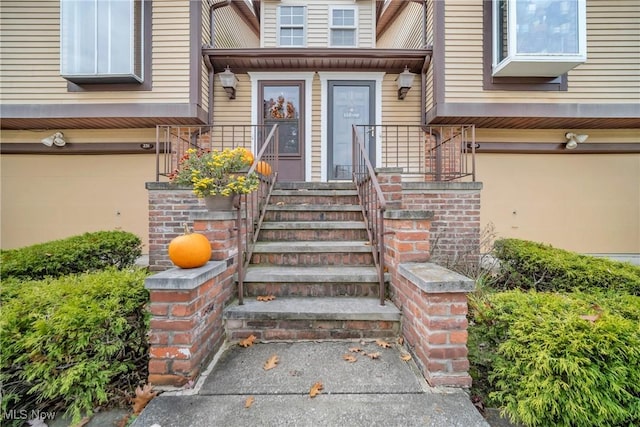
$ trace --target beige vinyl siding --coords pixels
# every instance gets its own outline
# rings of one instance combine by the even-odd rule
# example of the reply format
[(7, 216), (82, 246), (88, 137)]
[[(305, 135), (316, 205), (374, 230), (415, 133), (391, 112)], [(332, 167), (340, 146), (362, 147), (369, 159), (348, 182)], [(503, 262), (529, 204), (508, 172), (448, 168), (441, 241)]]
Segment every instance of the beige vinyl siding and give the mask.
[(3, 102), (12, 104), (121, 103), (185, 103), (189, 101), (189, 8), (192, 2), (163, 0), (153, 1), (153, 44), (152, 49), (153, 91), (67, 92), (67, 81), (60, 76), (59, 0), (35, 1), (1, 0), (0, 32), (2, 43), (0, 49), (2, 60), (0, 66), (0, 78)]
[(445, 68), (446, 81), (445, 94), (447, 102), (533, 102), (555, 102), (578, 103), (588, 102), (611, 103), (638, 102), (640, 95), (640, 73), (638, 25), (640, 21), (640, 3), (632, 0), (611, 1), (607, 0), (588, 0), (587, 5), (587, 62), (578, 66), (569, 72), (569, 88), (567, 92), (516, 91), (483, 91), (483, 45), (482, 0), (456, 0), (446, 2), (445, 43), (446, 47)]
[(312, 116), (311, 120), (312, 128), (311, 132), (312, 140), (312, 148), (310, 153), (312, 157), (311, 176), (311, 181), (320, 181), (322, 172), (321, 163), (321, 137), (322, 139), (321, 116), (322, 107), (321, 100), (321, 81), (318, 75), (316, 74), (313, 79), (312, 96)]
[(235, 74), (238, 81), (236, 92), (236, 99), (230, 100), (225, 91), (220, 84), (214, 84), (214, 125), (250, 125), (252, 121), (251, 113), (252, 109), (251, 100), (251, 80), (247, 74)]
[[(399, 162), (408, 161), (411, 168), (418, 169), (425, 156), (424, 151), (423, 134), (417, 126), (421, 123), (419, 84), (410, 89), (404, 100), (397, 100), (397, 74), (385, 74), (382, 85), (382, 124), (389, 126), (398, 125), (398, 128), (387, 128), (388, 133), (378, 136), (383, 139), (382, 156), (383, 163), (392, 166)], [(410, 144), (406, 145), (409, 139)]]
[(329, 47), (329, 11), (331, 6), (357, 7), (358, 22), (357, 33), (358, 47), (365, 48), (375, 47), (374, 16), (374, 2), (370, 1), (336, 0), (329, 2), (322, 0), (310, 0), (306, 1), (294, 0), (284, 0), (280, 1), (264, 0), (261, 4), (261, 15), (262, 19), (261, 32), (261, 47), (277, 47), (277, 24), (278, 6), (284, 5), (297, 6), (306, 6), (307, 21), (306, 26), (306, 47), (314, 48), (323, 47)]
[[(201, 21), (201, 45), (204, 46), (209, 45), (211, 41), (210, 20), (210, 7), (213, 2), (212, 0), (202, 0)], [(202, 95), (201, 98), (201, 106), (204, 110), (208, 110), (209, 106), (209, 71), (203, 59), (200, 64), (201, 72), (200, 76), (201, 80)]]
[(421, 3), (410, 2), (403, 11), (402, 13), (386, 31), (381, 36), (378, 40), (376, 47), (380, 48), (399, 49), (419, 49), (424, 47), (423, 38), (423, 7)]
[[(237, 13), (233, 7), (229, 6), (217, 8), (214, 12), (214, 17), (216, 36), (214, 43), (216, 48), (255, 48), (260, 47), (260, 41), (257, 36), (249, 27), (246, 23)], [(208, 26), (208, 8), (207, 10), (207, 28)], [(209, 41), (207, 38), (206, 42), (208, 45)]]

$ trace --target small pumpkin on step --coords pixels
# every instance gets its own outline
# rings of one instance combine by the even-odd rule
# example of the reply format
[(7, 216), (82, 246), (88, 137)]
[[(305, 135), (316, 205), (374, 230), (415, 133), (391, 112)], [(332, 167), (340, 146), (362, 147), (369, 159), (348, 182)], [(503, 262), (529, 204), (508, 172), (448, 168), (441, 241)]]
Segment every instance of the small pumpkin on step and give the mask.
[(201, 234), (190, 232), (186, 222), (184, 226), (185, 233), (174, 238), (168, 245), (168, 254), (171, 261), (178, 267), (185, 269), (201, 267), (207, 263), (211, 257), (211, 246), (207, 237)]

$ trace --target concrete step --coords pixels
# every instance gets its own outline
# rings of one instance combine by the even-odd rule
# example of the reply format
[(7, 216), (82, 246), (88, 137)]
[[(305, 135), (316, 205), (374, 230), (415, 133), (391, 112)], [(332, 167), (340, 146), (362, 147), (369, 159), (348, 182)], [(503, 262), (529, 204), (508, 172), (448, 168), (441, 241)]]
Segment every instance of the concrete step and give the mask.
[(311, 221), (283, 221), (281, 222), (273, 221), (263, 223), (261, 230), (317, 230), (315, 229), (327, 230), (362, 229), (366, 229), (364, 221), (329, 221), (325, 222)]
[(373, 257), (370, 245), (363, 241), (289, 241), (267, 242), (258, 241), (255, 246), (251, 261), (254, 264), (268, 264), (284, 266), (373, 266)]
[(270, 199), (270, 204), (318, 204), (323, 205), (346, 204), (358, 204), (358, 199), (356, 191), (346, 190), (307, 191), (297, 190), (274, 190)]
[[(319, 227), (307, 229), (295, 228), (288, 229), (286, 228), (268, 228), (269, 222), (264, 222), (259, 235), (259, 240), (264, 241), (338, 241), (368, 241), (368, 235), (363, 222), (360, 228), (331, 228), (332, 221), (320, 221), (316, 223)], [(278, 222), (277, 224), (287, 225), (287, 222)]]
[(351, 297), (333, 298), (280, 298), (267, 302), (258, 301), (254, 299), (245, 299), (244, 305), (231, 305), (224, 310), (228, 338), (232, 340), (245, 338), (252, 334), (260, 340), (295, 340), (385, 338), (397, 337), (400, 333), (400, 311), (389, 301), (382, 307), (377, 298), (355, 298)]

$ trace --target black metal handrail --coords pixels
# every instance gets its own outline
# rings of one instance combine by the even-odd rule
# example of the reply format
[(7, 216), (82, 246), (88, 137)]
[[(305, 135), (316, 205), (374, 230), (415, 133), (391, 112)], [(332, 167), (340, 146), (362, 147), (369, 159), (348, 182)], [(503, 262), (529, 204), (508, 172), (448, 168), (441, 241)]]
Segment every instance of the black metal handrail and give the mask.
[(386, 208), (386, 202), (363, 142), (355, 125), (352, 128), (353, 170), (353, 179), (356, 186), (366, 225), (368, 235), (371, 245), (374, 262), (378, 275), (380, 304), (385, 306), (385, 295), (384, 238), (384, 212)]
[[(259, 150), (247, 174), (258, 173), (260, 182), (258, 189), (251, 194), (241, 195), (235, 199), (235, 207), (237, 211), (236, 223), (237, 235), (238, 262), (237, 269), (238, 303), (243, 305), (244, 283), (245, 275), (252, 256), (261, 226), (264, 219), (269, 201), (278, 176), (278, 150), (275, 142), (278, 138), (278, 125), (274, 123), (265, 139), (259, 137), (258, 141), (265, 141), (258, 145)], [(270, 128), (264, 128), (265, 133)]]
[(357, 125), (357, 130), (360, 137), (366, 140), (370, 137), (375, 137), (381, 150), (379, 167), (401, 167), (404, 175), (426, 181), (450, 181), (465, 178), (475, 181), (475, 125)]

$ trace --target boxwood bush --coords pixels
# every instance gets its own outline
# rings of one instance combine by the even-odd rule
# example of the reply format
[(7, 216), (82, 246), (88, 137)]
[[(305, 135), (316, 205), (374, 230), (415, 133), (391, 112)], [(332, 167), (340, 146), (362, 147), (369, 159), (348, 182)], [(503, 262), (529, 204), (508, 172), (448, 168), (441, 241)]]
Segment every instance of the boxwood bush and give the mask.
[(25, 279), (41, 279), (48, 276), (57, 277), (68, 274), (99, 270), (113, 266), (120, 269), (132, 266), (141, 253), (141, 240), (134, 234), (122, 231), (99, 231), (34, 245), (18, 249), (0, 251), (0, 274), (3, 279), (10, 277)]
[(470, 358), (474, 363), (473, 375), (489, 375), (493, 390), (489, 395), (489, 404), (500, 406), (512, 420), (530, 426), (625, 426), (640, 425), (640, 297), (612, 292), (587, 294), (583, 293), (564, 294), (514, 290), (505, 292), (478, 294), (470, 297), (471, 324), (469, 342)]
[(627, 263), (617, 262), (606, 259), (582, 255), (539, 243), (515, 239), (502, 239), (495, 242), (494, 249), (495, 256), (501, 261), (501, 271), (496, 281), (502, 288), (511, 289), (515, 288), (526, 289), (535, 289), (541, 291), (563, 291), (605, 289), (611, 289), (636, 295), (640, 295), (640, 267)]
[(108, 405), (124, 399), (136, 386), (145, 382), (147, 377), (148, 347), (147, 341), (148, 317), (145, 307), (149, 296), (144, 286), (145, 270), (118, 270), (110, 268), (103, 271), (21, 282), (15, 279), (2, 282), (2, 310), (0, 314), (0, 379), (2, 386), (2, 414), (12, 410), (30, 412), (38, 409), (56, 411), (65, 408), (75, 422), (98, 405)]

